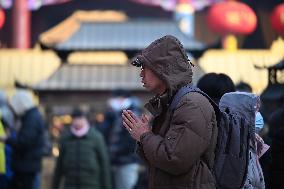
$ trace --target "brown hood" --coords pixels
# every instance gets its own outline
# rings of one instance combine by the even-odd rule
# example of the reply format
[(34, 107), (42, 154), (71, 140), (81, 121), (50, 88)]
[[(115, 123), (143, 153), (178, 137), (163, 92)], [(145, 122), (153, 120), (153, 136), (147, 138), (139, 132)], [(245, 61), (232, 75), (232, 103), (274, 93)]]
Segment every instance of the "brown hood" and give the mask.
[(143, 64), (152, 70), (161, 79), (165, 82), (168, 88), (169, 96), (172, 96), (176, 91), (176, 90), (185, 85), (191, 83), (192, 79), (192, 69), (185, 51), (180, 41), (176, 38), (172, 36), (168, 35), (154, 41), (139, 54), (134, 60), (138, 59)]

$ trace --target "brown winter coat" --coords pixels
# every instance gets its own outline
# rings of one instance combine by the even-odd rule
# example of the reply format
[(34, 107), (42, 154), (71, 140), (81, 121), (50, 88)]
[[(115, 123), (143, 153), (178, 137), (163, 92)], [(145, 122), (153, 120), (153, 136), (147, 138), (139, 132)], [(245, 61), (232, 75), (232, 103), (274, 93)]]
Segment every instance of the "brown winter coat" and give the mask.
[(138, 147), (138, 153), (145, 159), (149, 166), (149, 189), (210, 189), (215, 188), (215, 180), (209, 169), (212, 168), (214, 157), (214, 152), (216, 144), (217, 130), (215, 114), (213, 108), (207, 99), (199, 93), (189, 93), (184, 96), (179, 103), (175, 111), (172, 114), (169, 109), (169, 105), (173, 96), (179, 88), (192, 82), (192, 71), (180, 43), (173, 36), (166, 36), (154, 42), (137, 57), (146, 66), (156, 73), (158, 77), (164, 81), (167, 85), (167, 92), (150, 100), (145, 107), (153, 114), (154, 118), (152, 128), (152, 132), (148, 132), (141, 136), (141, 141)]

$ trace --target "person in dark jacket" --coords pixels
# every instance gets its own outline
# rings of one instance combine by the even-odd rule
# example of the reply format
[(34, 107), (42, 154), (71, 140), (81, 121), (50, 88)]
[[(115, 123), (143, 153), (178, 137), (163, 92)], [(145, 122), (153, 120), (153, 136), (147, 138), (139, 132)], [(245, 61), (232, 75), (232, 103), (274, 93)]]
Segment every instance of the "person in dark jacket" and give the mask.
[(236, 91), (240, 91), (252, 93), (253, 91), (251, 85), (248, 83), (242, 81), (240, 82), (235, 85)]
[(34, 186), (36, 175), (40, 173), (41, 169), (41, 164), (43, 153), (43, 138), (44, 122), (42, 116), (33, 101), (31, 93), (26, 90), (21, 89), (16, 91), (15, 95), (11, 98), (11, 106), (14, 112), (20, 119), (20, 127), (15, 136), (7, 136), (1, 139), (3, 141), (7, 144), (11, 145), (13, 150), (12, 159), (12, 166), (14, 173), (12, 180), (12, 184), (11, 188), (16, 189), (32, 189)]
[(228, 75), (221, 73), (207, 73), (200, 78), (197, 83), (197, 87), (207, 94), (216, 104), (219, 104), (219, 102), (221, 98), (225, 93), (232, 92), (236, 91), (235, 88), (234, 84), (232, 80)]
[(282, 108), (279, 109), (272, 113), (272, 114), (268, 122), (269, 126), (269, 135), (271, 139), (271, 161), (269, 173), (269, 181), (268, 186), (269, 189), (273, 189), (284, 188), (284, 184), (283, 180), (284, 176), (284, 161), (283, 163), (284, 157), (284, 97), (283, 99), (283, 103)]
[(69, 130), (65, 133), (63, 133), (60, 139), (60, 152), (56, 164), (53, 177), (52, 189), (59, 189), (62, 178), (64, 178), (64, 189), (111, 189), (111, 184), (110, 171), (109, 160), (105, 143), (102, 135), (92, 127), (90, 127), (89, 123), (84, 113), (79, 110), (75, 110), (72, 114), (72, 124)]
[(139, 115), (141, 114), (140, 101), (135, 97), (130, 95), (129, 91), (121, 89), (118, 89), (113, 92), (113, 96), (107, 101), (108, 109), (105, 115), (104, 128), (104, 132), (108, 147), (110, 156), (112, 172), (114, 181), (115, 189), (133, 189), (138, 180), (139, 172), (139, 164), (137, 155), (133, 153), (135, 149), (136, 142), (129, 135), (127, 131), (123, 128), (121, 114), (123, 109), (130, 109), (134, 112)]
[(144, 87), (156, 95), (144, 106), (152, 113), (153, 118), (151, 126), (148, 118), (144, 115), (139, 117), (129, 110), (124, 110), (122, 115), (124, 127), (128, 130), (129, 134), (138, 142), (138, 147), (137, 151), (142, 158), (146, 161), (149, 167), (149, 189), (211, 189), (216, 188), (216, 182), (211, 171), (214, 161), (217, 136), (217, 129), (216, 116), (213, 108), (208, 99), (199, 93), (191, 92), (183, 96), (173, 112), (169, 109), (169, 105), (176, 92), (182, 87), (192, 83), (192, 69), (185, 51), (179, 40), (172, 36), (165, 36), (154, 41), (133, 60), (132, 64), (141, 67), (141, 71), (140, 75)]

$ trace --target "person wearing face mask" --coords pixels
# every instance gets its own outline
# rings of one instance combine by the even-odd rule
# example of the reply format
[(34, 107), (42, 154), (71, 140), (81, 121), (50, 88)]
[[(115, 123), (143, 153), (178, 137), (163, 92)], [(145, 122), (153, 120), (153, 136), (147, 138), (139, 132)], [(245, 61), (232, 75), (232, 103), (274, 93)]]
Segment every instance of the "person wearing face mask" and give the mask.
[(251, 125), (254, 129), (255, 137), (251, 139), (250, 138), (249, 147), (249, 160), (247, 174), (245, 183), (243, 188), (241, 189), (265, 189), (265, 181), (262, 167), (260, 163), (260, 157), (269, 149), (268, 145), (264, 143), (263, 139), (258, 135), (258, 131), (260, 131), (263, 127), (263, 119), (259, 111), (260, 104), (260, 100), (258, 96), (253, 94), (251, 94), (255, 96), (257, 100), (255, 106), (256, 110), (254, 120), (255, 125)]
[(106, 146), (102, 135), (92, 127), (90, 127), (89, 123), (85, 115), (82, 111), (78, 110), (74, 110), (72, 114), (72, 123), (69, 130), (65, 133), (63, 133), (60, 139), (60, 151), (59, 156), (57, 160), (55, 169), (53, 177), (52, 189), (59, 189), (61, 180), (64, 176), (64, 189), (111, 189), (110, 169), (108, 156)]
[(266, 188), (268, 187), (269, 175), (269, 171), (270, 167), (271, 157), (270, 152), (271, 154), (270, 145), (270, 139), (268, 136), (267, 131), (268, 133), (268, 128), (264, 121), (263, 117), (260, 111), (259, 112), (261, 104), (260, 99), (259, 100), (257, 105), (257, 109), (255, 117), (255, 130), (257, 142), (257, 146), (259, 162), (261, 166), (265, 182), (265, 186)]

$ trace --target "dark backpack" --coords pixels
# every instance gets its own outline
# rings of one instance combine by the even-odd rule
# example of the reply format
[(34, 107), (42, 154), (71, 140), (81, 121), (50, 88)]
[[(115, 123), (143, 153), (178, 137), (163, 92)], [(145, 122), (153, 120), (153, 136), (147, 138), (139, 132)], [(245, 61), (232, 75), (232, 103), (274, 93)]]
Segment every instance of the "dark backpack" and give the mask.
[(238, 189), (242, 188), (246, 179), (247, 171), (248, 169), (249, 149), (250, 131), (247, 120), (242, 116), (244, 115), (239, 113), (239, 108), (234, 106), (238, 106), (238, 103), (234, 103), (228, 102), (222, 104), (222, 98), (220, 102), (220, 107), (205, 93), (196, 87), (190, 86), (185, 86), (180, 89), (175, 95), (169, 108), (173, 111), (176, 107), (182, 97), (186, 94), (190, 92), (196, 92), (201, 94), (207, 98), (213, 107), (215, 111), (217, 122), (218, 128), (218, 132), (217, 143), (215, 153), (215, 158), (213, 167), (208, 166), (212, 171), (214, 175), (216, 180), (216, 184), (218, 189)]

